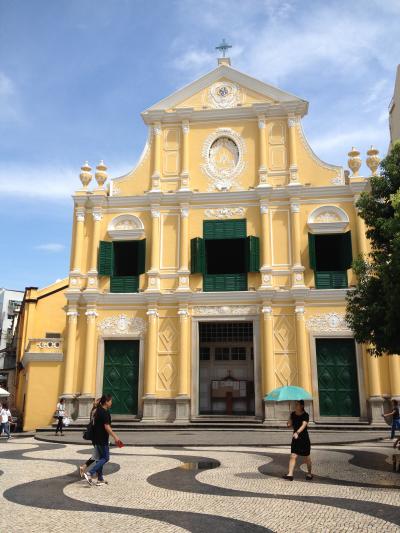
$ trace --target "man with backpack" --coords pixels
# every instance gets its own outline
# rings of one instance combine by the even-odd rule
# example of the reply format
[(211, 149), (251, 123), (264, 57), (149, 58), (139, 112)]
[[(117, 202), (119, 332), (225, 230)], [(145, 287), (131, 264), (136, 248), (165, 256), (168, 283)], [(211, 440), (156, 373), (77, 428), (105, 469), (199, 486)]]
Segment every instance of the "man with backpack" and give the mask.
[[(122, 446), (122, 443), (118, 437), (113, 431), (111, 425), (111, 417), (109, 410), (112, 405), (112, 396), (108, 394), (109, 395), (103, 395), (100, 400), (93, 417), (93, 445), (95, 446), (97, 459), (96, 462), (89, 471), (84, 473), (84, 477), (89, 484), (99, 486), (107, 484), (103, 476), (103, 467), (109, 460), (109, 437), (111, 436), (114, 440), (116, 445)], [(94, 482), (93, 477), (97, 473), (97, 483)]]

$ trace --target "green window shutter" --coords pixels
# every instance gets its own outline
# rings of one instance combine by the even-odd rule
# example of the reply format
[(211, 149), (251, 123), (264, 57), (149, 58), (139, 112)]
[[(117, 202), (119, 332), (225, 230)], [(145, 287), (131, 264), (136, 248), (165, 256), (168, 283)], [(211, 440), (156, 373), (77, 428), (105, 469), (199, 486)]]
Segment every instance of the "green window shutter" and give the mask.
[(115, 293), (131, 293), (138, 292), (139, 286), (139, 276), (112, 276), (110, 282), (110, 292)]
[(319, 271), (315, 272), (315, 283), (317, 289), (332, 289), (347, 288), (348, 286), (347, 271), (345, 270), (343, 271)]
[(99, 247), (98, 262), (98, 271), (99, 275), (111, 276), (113, 272), (113, 243), (106, 241), (100, 241)]
[(246, 238), (247, 234), (246, 223), (246, 219), (240, 219), (236, 220), (223, 220), (203, 221), (203, 237), (206, 239), (225, 239), (242, 238)]
[(352, 249), (351, 234), (351, 230), (342, 235), (341, 252), (341, 266), (343, 270), (347, 270), (351, 268), (352, 260)]
[(145, 267), (146, 251), (146, 239), (142, 239), (142, 240), (137, 241), (137, 255), (136, 259), (137, 261), (137, 275), (142, 274), (146, 271)]
[(246, 237), (247, 272), (259, 272), (260, 266), (260, 242), (258, 237), (252, 236)]
[(310, 269), (314, 270), (315, 272), (316, 268), (316, 252), (315, 239), (315, 235), (310, 233), (308, 235), (309, 253)]
[(191, 239), (191, 272), (192, 274), (196, 273), (200, 273), (204, 274), (205, 270), (205, 251), (204, 240), (200, 237)]

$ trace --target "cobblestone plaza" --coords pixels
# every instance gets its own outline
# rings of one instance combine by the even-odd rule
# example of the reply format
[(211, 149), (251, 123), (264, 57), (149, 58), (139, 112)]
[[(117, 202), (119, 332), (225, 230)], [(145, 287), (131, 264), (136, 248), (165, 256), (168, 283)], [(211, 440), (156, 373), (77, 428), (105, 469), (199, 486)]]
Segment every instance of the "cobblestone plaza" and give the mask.
[(2, 510), (0, 518), (0, 531), (24, 532), (49, 531), (76, 532), (113, 531), (158, 532), (259, 532), (263, 531), (286, 532), (369, 531), (390, 532), (400, 531), (399, 491), (400, 473), (392, 470), (393, 447), (389, 441), (336, 445), (315, 445), (312, 451), (314, 480), (306, 483), (304, 468), (296, 470), (293, 483), (280, 478), (287, 470), (288, 446), (277, 446), (268, 448), (207, 446), (189, 447), (127, 447), (112, 450), (111, 460), (104, 470), (109, 485), (93, 488), (79, 478), (76, 467), (89, 457), (91, 450), (88, 446), (40, 442), (29, 437), (0, 442), (0, 486), (2, 497)]

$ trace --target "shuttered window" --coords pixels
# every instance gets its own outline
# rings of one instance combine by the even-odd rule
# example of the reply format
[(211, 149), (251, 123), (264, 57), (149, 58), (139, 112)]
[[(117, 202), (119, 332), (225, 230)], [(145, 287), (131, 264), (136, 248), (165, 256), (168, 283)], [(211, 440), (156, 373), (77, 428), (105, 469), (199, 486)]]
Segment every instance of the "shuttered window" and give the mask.
[(348, 287), (347, 269), (351, 268), (352, 260), (352, 254), (351, 231), (343, 234), (332, 234), (328, 235), (324, 234), (320, 235), (309, 234), (309, 252), (310, 268), (314, 270), (315, 278), (315, 285), (317, 289), (344, 288)]
[(98, 269), (99, 275), (110, 276), (110, 292), (138, 292), (139, 284), (139, 275), (145, 272), (146, 240), (144, 239), (139, 241), (118, 241), (112, 242), (104, 241), (100, 241), (98, 260)]
[(203, 221), (203, 235), (204, 239), (229, 239), (246, 238), (247, 234), (246, 225), (246, 219), (224, 220)]
[(113, 276), (110, 280), (110, 292), (115, 293), (133, 293), (138, 292), (139, 288), (139, 276)]
[(199, 273), (204, 274), (205, 272), (205, 248), (203, 239), (198, 237), (198, 238), (191, 239), (191, 274)]
[(205, 292), (236, 291), (247, 291), (247, 273), (239, 273), (237, 274), (208, 274), (204, 276), (203, 283), (203, 289)]
[(247, 268), (247, 272), (258, 272), (260, 268), (260, 242), (258, 237), (250, 236), (246, 238), (246, 248)]
[(113, 243), (106, 241), (100, 241), (99, 247), (98, 264), (98, 271), (99, 275), (110, 276), (113, 274)]

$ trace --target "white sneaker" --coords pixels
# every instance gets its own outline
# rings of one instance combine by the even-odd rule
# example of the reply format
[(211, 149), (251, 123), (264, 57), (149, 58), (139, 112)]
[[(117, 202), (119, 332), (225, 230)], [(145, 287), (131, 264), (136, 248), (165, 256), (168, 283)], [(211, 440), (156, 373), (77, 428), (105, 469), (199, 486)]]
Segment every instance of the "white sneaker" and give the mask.
[(90, 474), (89, 474), (85, 472), (84, 475), (85, 480), (89, 483), (88, 484), (92, 486), (93, 485), (93, 481)]

